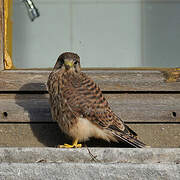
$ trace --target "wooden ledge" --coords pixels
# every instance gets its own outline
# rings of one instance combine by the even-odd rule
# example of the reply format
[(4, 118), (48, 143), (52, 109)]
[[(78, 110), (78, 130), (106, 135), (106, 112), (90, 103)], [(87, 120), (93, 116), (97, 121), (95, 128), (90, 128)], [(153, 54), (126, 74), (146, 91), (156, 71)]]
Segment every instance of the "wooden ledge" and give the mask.
[[(100, 87), (104, 91), (166, 91), (164, 92), (170, 91), (174, 92), (175, 91), (180, 91), (180, 76), (176, 76), (176, 81), (169, 81), (169, 77), (165, 71), (151, 70), (118, 70), (88, 70), (83, 72), (87, 73)], [(0, 72), (0, 91), (47, 91), (46, 84), (50, 71), (30, 70), (13, 70), (9, 71), (4, 71)]]

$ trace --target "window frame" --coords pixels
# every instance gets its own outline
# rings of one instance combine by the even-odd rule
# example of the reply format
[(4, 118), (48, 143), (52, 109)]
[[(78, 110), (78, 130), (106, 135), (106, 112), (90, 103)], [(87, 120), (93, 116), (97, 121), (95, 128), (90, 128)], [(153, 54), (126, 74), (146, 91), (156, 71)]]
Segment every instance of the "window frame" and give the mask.
[(4, 70), (4, 0), (0, 0), (0, 71)]
[[(101, 70), (124, 70), (122, 71), (126, 70), (128, 72), (134, 71), (135, 70), (140, 72), (146, 70), (154, 71), (158, 71), (162, 72), (166, 75), (167, 79), (167, 81), (171, 81), (175, 82), (180, 76), (180, 68), (143, 68), (139, 67), (141, 68), (109, 68), (111, 69), (103, 68), (86, 68), (84, 69), (93, 70), (91, 71), (95, 70), (96, 71), (100, 69)], [(5, 27), (4, 21), (5, 23), (4, 14), (4, 8), (5, 10), (4, 4), (4, 0), (0, 0), (0, 71), (5, 70), (6, 72), (4, 60), (5, 56), (4, 44), (5, 36), (4, 38), (5, 32), (5, 30), (4, 25)], [(36, 70), (37, 71), (36, 67), (34, 70)], [(28, 70), (33, 70), (31, 69), (30, 69)], [(41, 70), (40, 68), (39, 70)], [(23, 69), (22, 70), (23, 72)]]
[[(112, 70), (118, 71), (116, 70), (123, 71), (128, 71), (125, 73), (130, 73), (135, 71), (140, 72), (147, 72), (145, 71), (158, 72), (156, 71), (162, 72), (165, 77), (167, 82), (176, 82), (180, 81), (180, 67), (178, 67), (173, 68), (108, 68), (85, 68), (85, 70), (95, 71), (96, 72), (99, 70), (109, 70), (114, 71)], [(0, 71), (9, 71), (9, 70), (5, 69), (5, 65), (4, 61), (5, 55), (4, 42), (5, 36), (4, 38), (5, 33), (4, 26), (5, 26), (4, 21), (5, 23), (4, 14), (4, 8), (5, 10), (4, 4), (4, 0), (0, 0)], [(27, 69), (31, 71), (35, 70), (37, 73), (37, 69), (36, 68), (34, 69)], [(44, 69), (38, 68), (38, 69), (41, 75), (41, 70), (45, 70)], [(23, 68), (22, 71), (23, 72), (25, 72)], [(16, 70), (13, 70), (15, 72), (16, 74)], [(22, 70), (18, 70), (19, 72)]]

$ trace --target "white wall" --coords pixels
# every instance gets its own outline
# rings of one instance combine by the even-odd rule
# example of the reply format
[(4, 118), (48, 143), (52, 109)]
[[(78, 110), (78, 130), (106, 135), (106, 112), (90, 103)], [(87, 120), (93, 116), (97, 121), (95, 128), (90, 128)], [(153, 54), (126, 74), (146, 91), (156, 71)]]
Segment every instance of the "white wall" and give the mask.
[(37, 6), (40, 12), (40, 17), (33, 22), (30, 21), (23, 3), (20, 3), (20, 0), (14, 0), (13, 19), (13, 57), (14, 63), (17, 68), (23, 68), (52, 67), (60, 54), (65, 51), (73, 51), (78, 53), (81, 57), (82, 67), (129, 67), (152, 66), (178, 66), (180, 54), (180, 3), (170, 1), (166, 4), (162, 0), (157, 3), (150, 1), (146, 3), (139, 0), (34, 0), (35, 5)]

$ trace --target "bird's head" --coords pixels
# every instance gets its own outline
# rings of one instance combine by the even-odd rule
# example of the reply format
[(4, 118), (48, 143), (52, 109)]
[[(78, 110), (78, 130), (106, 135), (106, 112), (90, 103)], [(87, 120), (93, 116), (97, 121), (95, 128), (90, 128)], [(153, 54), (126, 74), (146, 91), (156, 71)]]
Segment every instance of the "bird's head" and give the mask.
[(77, 54), (70, 52), (66, 52), (62, 54), (61, 54), (58, 59), (54, 67), (54, 70), (62, 69), (62, 68), (66, 70), (67, 71), (81, 72), (80, 71), (80, 58)]

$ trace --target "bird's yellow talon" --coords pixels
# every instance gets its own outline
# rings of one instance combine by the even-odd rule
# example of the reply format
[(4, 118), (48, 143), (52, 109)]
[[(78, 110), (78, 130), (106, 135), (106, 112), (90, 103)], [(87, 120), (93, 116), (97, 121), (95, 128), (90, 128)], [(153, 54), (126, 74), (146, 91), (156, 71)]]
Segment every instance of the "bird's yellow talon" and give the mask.
[(65, 144), (63, 145), (58, 145), (58, 148), (81, 148), (82, 146), (82, 144), (78, 144), (74, 145)]
[(73, 144), (72, 145), (66, 144), (57, 146), (60, 148), (81, 148), (82, 146), (82, 144), (78, 144), (78, 140), (75, 140)]
[(82, 144), (77, 144), (76, 148), (81, 148), (82, 146)]
[(72, 148), (72, 145), (66, 144), (62, 145), (57, 146), (60, 148)]

